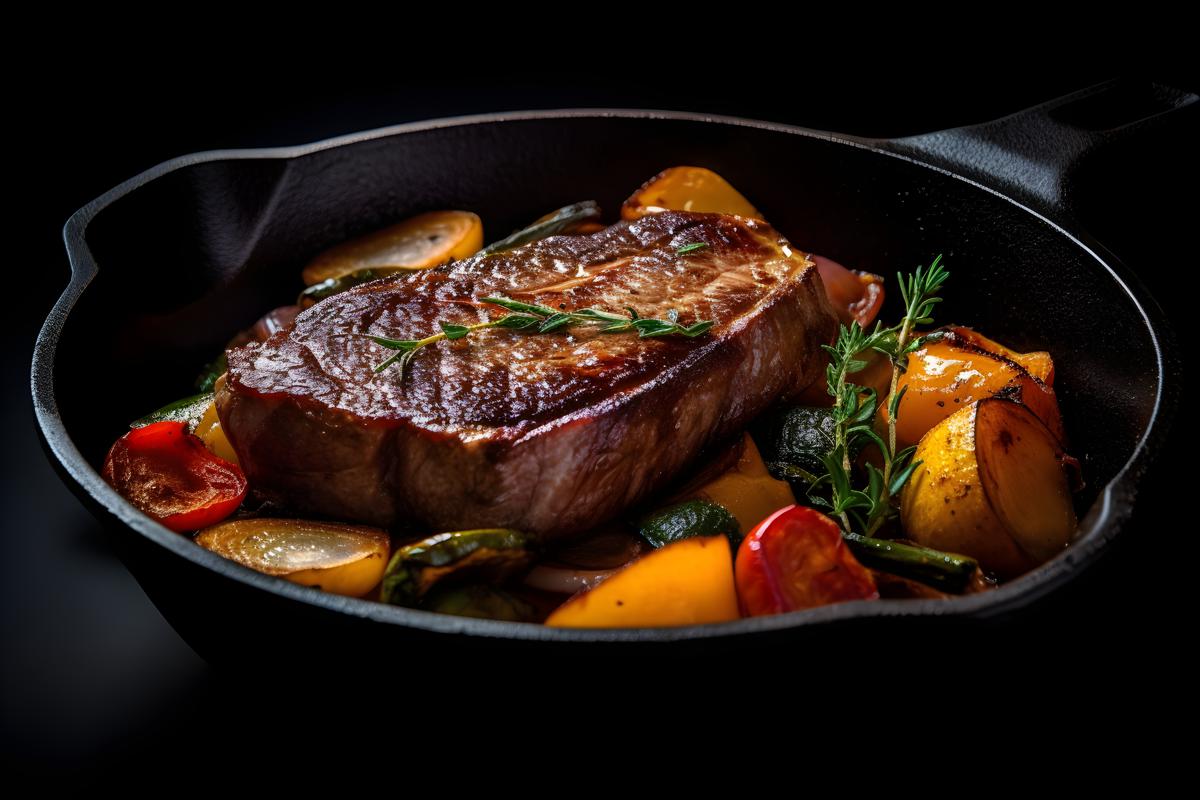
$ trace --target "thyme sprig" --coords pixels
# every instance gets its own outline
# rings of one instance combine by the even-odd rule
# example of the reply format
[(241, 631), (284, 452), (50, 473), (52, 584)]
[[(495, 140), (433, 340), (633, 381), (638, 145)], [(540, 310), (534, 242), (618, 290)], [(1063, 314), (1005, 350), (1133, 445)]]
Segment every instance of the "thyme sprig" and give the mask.
[[(899, 493), (920, 462), (912, 461), (915, 445), (896, 452), (896, 420), (904, 390), (897, 391), (900, 375), (907, 370), (908, 357), (937, 334), (915, 336), (915, 326), (931, 324), (933, 307), (943, 299), (937, 296), (949, 276), (938, 255), (928, 269), (920, 267), (911, 275), (898, 274), (901, 296), (905, 303), (905, 315), (897, 325), (885, 328), (878, 322), (869, 334), (859, 324), (841, 325), (834, 346), (823, 346), (831, 357), (826, 373), (827, 391), (834, 399), (834, 437), (832, 449), (821, 459), (827, 471), (811, 485), (809, 499), (828, 510), (841, 521), (845, 533), (859, 531), (871, 536), (896, 513), (890, 500)], [(850, 377), (866, 368), (869, 363), (861, 356), (874, 350), (888, 357), (893, 366), (888, 400), (888, 437), (886, 441), (876, 432), (874, 424), (879, 404), (876, 390), (853, 383)], [(875, 443), (883, 457), (883, 470), (870, 463), (866, 463), (867, 487), (857, 489), (853, 484), (850, 454), (868, 443)]]
[(680, 335), (691, 338), (705, 334), (713, 325), (713, 321), (698, 321), (688, 326), (678, 325), (678, 313), (673, 310), (669, 311), (666, 320), (642, 317), (632, 308), (626, 307), (627, 315), (591, 308), (569, 311), (514, 300), (498, 296), (484, 297), (481, 302), (499, 306), (513, 312), (488, 322), (471, 325), (462, 325), (439, 322), (441, 332), (419, 339), (400, 340), (370, 335), (366, 336), (376, 343), (396, 352), (372, 369), (377, 374), (397, 363), (402, 381), (405, 368), (420, 349), (440, 341), (461, 339), (476, 331), (492, 328), (519, 330), (540, 334), (549, 333), (569, 326), (586, 325), (601, 325), (599, 333), (616, 333), (637, 331), (640, 338)]

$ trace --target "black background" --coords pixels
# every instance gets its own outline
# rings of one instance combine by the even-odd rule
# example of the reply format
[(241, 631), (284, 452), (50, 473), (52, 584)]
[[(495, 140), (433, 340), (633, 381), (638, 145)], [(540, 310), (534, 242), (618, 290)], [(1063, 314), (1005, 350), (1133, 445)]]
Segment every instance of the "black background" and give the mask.
[[(907, 70), (886, 66), (854, 72), (821, 55), (816, 65), (768, 68), (761, 64), (685, 81), (675, 69), (659, 80), (652, 63), (621, 62), (606, 70), (563, 69), (561, 60), (516, 69), (491, 62), (470, 70), (374, 60), (368, 70), (329, 70), (332, 53), (306, 47), (285, 58), (239, 59), (213, 42), (206, 48), (174, 53), (165, 45), (103, 67), (83, 58), (67, 79), (49, 83), (17, 82), (10, 156), (19, 208), (9, 220), (9, 317), (3, 340), (4, 518), (2, 601), (4, 759), (27, 769), (42, 764), (122, 766), (244, 724), (253, 691), (211, 671), (173, 632), (109, 550), (95, 523), (54, 474), (37, 441), (28, 388), (31, 341), (69, 275), (60, 230), (71, 212), (126, 178), (173, 156), (207, 149), (289, 145), (410, 120), (494, 110), (591, 106), (668, 108), (747, 116), (869, 136), (901, 136), (992, 119), (1109, 78), (1104, 66), (1049, 75), (973, 69)], [(997, 633), (995, 642), (973, 657), (1045, 676), (1029, 691), (1048, 701), (1083, 674), (1123, 683), (1132, 662), (1151, 671), (1169, 667), (1190, 627), (1163, 613), (1165, 594), (1186, 587), (1185, 567), (1165, 565), (1159, 530), (1132, 531), (1101, 563), (1031, 620)], [(1179, 287), (1178, 265), (1194, 262), (1198, 128), (1193, 114), (1181, 131), (1117, 149), (1090, 166), (1081, 212), (1085, 227), (1143, 276), (1179, 328), (1184, 328), (1195, 289)], [(880, 650), (862, 674), (933, 688), (981, 667), (980, 661), (954, 668), (948, 676), (919, 673), (903, 650)], [(1144, 502), (1168, 505), (1180, 489), (1169, 477), (1182, 445), (1167, 453)], [(1195, 75), (1166, 69), (1150, 78), (1196, 90)], [(619, 680), (644, 689), (654, 681), (624, 674)], [(1175, 535), (1188, 535), (1164, 514)]]

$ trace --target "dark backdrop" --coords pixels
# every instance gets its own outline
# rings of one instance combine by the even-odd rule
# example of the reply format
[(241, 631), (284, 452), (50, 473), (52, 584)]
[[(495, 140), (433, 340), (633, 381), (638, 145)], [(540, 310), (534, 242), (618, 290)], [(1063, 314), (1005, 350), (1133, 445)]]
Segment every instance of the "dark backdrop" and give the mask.
[[(468, 73), (373, 68), (348, 80), (345, 69), (335, 77), (309, 57), (214, 68), (222, 53), (214, 48), (203, 67), (187, 68), (157, 52), (117, 68), (85, 64), (72, 78), (49, 85), (17, 81), (11, 157), (19, 208), (10, 220), (7, 274), (9, 320), (3, 337), (4, 503), (2, 602), (4, 759), (26, 767), (43, 763), (129, 765), (133, 759), (224, 730), (245, 715), (245, 699), (226, 676), (215, 675), (172, 631), (103, 542), (96, 524), (58, 480), (38, 445), (28, 393), (31, 340), (68, 275), (60, 228), (71, 212), (127, 177), (169, 158), (197, 150), (295, 144), (410, 120), (494, 110), (591, 106), (658, 107), (755, 117), (870, 136), (899, 136), (987, 120), (1109, 78), (1099, 69), (1047, 75), (986, 74), (969, 68), (920, 72), (880, 68), (868, 74), (832, 69), (797, 69), (698, 81), (648, 80), (635, 69), (585, 73), (542, 67), (521, 72), (490, 67)], [(1049, 680), (1040, 688), (1048, 697), (1081, 674), (1102, 674), (1119, 655), (1152, 667), (1170, 662), (1180, 632), (1162, 612), (1161, 595), (1184, 581), (1164, 579), (1164, 531), (1140, 530), (1125, 538), (1113, 553), (1035, 619), (999, 635), (993, 654), (1008, 663), (1051, 665)], [(1191, 232), (1196, 220), (1195, 115), (1187, 131), (1120, 149), (1092, 165), (1082, 211), (1086, 227), (1143, 276), (1180, 327), (1185, 328), (1192, 290), (1178, 290), (1177, 266), (1195, 261)], [(881, 652), (869, 673), (931, 688), (937, 677), (914, 675), (897, 652)], [(1165, 466), (1148, 501), (1169, 505), (1179, 491)], [(1197, 89), (1195, 75), (1166, 71), (1155, 79)]]

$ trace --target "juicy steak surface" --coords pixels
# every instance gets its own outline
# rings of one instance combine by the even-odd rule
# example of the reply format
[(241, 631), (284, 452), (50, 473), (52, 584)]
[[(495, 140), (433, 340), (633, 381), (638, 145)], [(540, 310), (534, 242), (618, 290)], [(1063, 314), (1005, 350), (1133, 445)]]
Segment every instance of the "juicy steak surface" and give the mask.
[[(405, 525), (429, 532), (503, 526), (549, 537), (585, 532), (665, 487), (708, 445), (741, 429), (757, 414), (823, 375), (820, 345), (831, 342), (837, 326), (815, 266), (766, 223), (731, 215), (665, 212), (581, 236), (556, 236), (503, 253), (477, 256), (439, 268), (384, 278), (326, 299), (297, 316), (295, 324), (263, 342), (229, 350), (227, 379), (217, 392), (218, 414), (256, 493), (298, 511), (381, 525)], [(377, 374), (372, 369), (393, 353), (362, 335), (415, 340), (440, 331), (439, 322), (472, 325), (509, 313), (479, 300), (494, 295), (570, 310), (592, 307), (664, 319), (673, 311), (682, 325), (710, 319), (715, 325), (702, 337), (639, 338), (636, 332), (600, 333), (597, 326), (575, 326), (544, 334), (493, 328), (423, 347), (403, 371), (393, 367)]]

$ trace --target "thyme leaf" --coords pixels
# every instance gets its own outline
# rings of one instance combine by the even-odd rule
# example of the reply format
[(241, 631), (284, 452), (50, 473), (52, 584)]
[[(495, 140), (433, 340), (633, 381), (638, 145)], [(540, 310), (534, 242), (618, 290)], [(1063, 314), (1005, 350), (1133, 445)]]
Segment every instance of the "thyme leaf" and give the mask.
[(628, 314), (624, 315), (596, 308), (586, 308), (574, 311), (560, 310), (537, 304), (527, 303), (500, 296), (488, 296), (480, 301), (507, 309), (511, 313), (490, 321), (473, 325), (463, 325), (439, 322), (440, 332), (421, 339), (396, 339), (366, 334), (368, 339), (385, 348), (397, 351), (372, 369), (377, 374), (395, 364), (400, 366), (402, 380), (405, 369), (417, 352), (422, 348), (440, 341), (462, 339), (476, 331), (492, 328), (527, 331), (536, 334), (550, 333), (570, 326), (589, 325), (600, 325), (599, 333), (614, 333), (637, 331), (639, 338), (651, 338), (672, 335), (694, 338), (708, 332), (714, 324), (711, 320), (698, 321), (686, 326), (678, 323), (678, 313), (671, 309), (666, 320), (642, 317), (632, 308), (625, 308)]
[[(912, 461), (915, 446), (896, 452), (896, 422), (906, 387), (898, 389), (899, 377), (907, 368), (908, 356), (939, 334), (915, 335), (915, 327), (933, 322), (932, 311), (942, 299), (939, 294), (949, 276), (939, 254), (927, 269), (921, 265), (911, 275), (897, 275), (906, 313), (897, 325), (885, 328), (878, 322), (870, 333), (857, 324), (840, 326), (834, 345), (824, 347), (831, 357), (826, 371), (827, 391), (834, 399), (834, 439), (829, 453), (822, 459), (827, 471), (810, 484), (809, 499), (838, 516), (846, 535), (861, 531), (870, 537), (896, 513), (892, 502), (921, 462)], [(874, 428), (879, 402), (875, 390), (855, 384), (851, 377), (869, 364), (861, 356), (873, 350), (888, 357), (893, 367), (887, 402), (888, 426), (886, 441)], [(869, 442), (875, 444), (883, 455), (883, 470), (868, 463), (866, 489), (854, 488), (849, 453)]]

